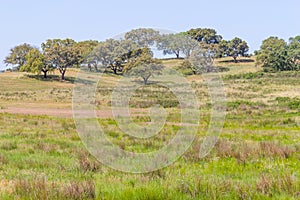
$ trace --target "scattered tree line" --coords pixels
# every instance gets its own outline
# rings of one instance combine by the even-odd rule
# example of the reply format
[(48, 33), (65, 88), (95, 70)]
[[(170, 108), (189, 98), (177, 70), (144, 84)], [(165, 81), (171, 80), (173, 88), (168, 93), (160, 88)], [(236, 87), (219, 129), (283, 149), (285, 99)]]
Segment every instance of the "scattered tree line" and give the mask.
[[(224, 40), (222, 36), (218, 34), (216, 30), (208, 28), (198, 28), (175, 34), (162, 34), (154, 29), (146, 28), (140, 28), (129, 31), (125, 34), (124, 38), (119, 40), (113, 39), (109, 39), (100, 42), (91, 40), (78, 42), (71, 39), (50, 39), (41, 44), (41, 49), (28, 44), (22, 44), (11, 49), (9, 54), (4, 61), (7, 65), (12, 65), (16, 70), (33, 73), (42, 73), (46, 79), (48, 72), (56, 69), (60, 72), (62, 81), (64, 80), (67, 69), (74, 67), (87, 66), (90, 71), (99, 71), (100, 67), (106, 72), (110, 71), (115, 74), (121, 75), (125, 73), (142, 77), (145, 84), (152, 75), (159, 74), (163, 67), (158, 59), (153, 57), (152, 47), (156, 47), (157, 50), (162, 51), (164, 55), (173, 55), (177, 58), (186, 58), (182, 67), (189, 67), (194, 73), (207, 72), (211, 71), (207, 59), (201, 63), (201, 58), (211, 58), (232, 57), (235, 63), (239, 56), (248, 56), (249, 47), (246, 41), (236, 37), (231, 40)], [(257, 57), (257, 64), (262, 66), (267, 71), (272, 71), (299, 70), (300, 66), (300, 36), (296, 36), (287, 42), (276, 37), (271, 37), (263, 41), (260, 50), (254, 52)], [(194, 58), (198, 58), (196, 65)], [(203, 68), (204, 64), (209, 67)]]
[[(139, 71), (147, 75), (142, 77), (145, 83), (151, 75), (156, 74), (162, 69), (162, 65), (159, 65), (159, 60), (153, 58), (153, 53), (150, 47), (155, 47), (166, 55), (174, 54), (178, 58), (189, 58), (195, 48), (201, 48), (208, 52), (207, 56), (213, 58), (217, 57), (232, 56), (235, 62), (238, 56), (247, 56), (249, 48), (246, 42), (239, 38), (235, 38), (229, 41), (224, 40), (214, 29), (203, 28), (192, 29), (186, 32), (174, 34), (162, 34), (154, 29), (144, 28), (132, 30), (126, 33), (124, 39), (119, 40), (111, 39), (104, 41), (85, 41), (77, 42), (71, 39), (50, 39), (41, 44), (40, 49), (27, 44), (22, 44), (11, 49), (9, 54), (4, 61), (7, 65), (12, 65), (16, 70), (34, 73), (42, 73), (47, 79), (47, 72), (57, 69), (61, 74), (61, 79), (65, 80), (65, 74), (68, 68), (86, 65), (91, 70), (99, 71), (99, 67), (103, 67), (106, 71), (110, 70), (115, 74), (122, 74), (124, 73), (133, 74)], [(148, 70), (138, 68), (139, 65), (149, 68)]]

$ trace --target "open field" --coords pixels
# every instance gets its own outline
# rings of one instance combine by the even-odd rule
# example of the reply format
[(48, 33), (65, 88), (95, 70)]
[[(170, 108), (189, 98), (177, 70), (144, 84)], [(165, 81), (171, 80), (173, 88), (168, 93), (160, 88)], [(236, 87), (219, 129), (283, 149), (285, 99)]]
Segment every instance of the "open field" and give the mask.
[[(200, 104), (201, 118), (195, 142), (187, 152), (173, 165), (154, 172), (143, 174), (132, 174), (115, 171), (101, 164), (88, 153), (77, 134), (72, 114), (72, 95), (76, 70), (67, 70), (68, 80), (63, 82), (51, 79), (44, 81), (28, 77), (25, 73), (16, 72), (0, 74), (0, 193), (0, 199), (300, 199), (300, 72), (265, 73), (249, 59), (243, 62), (233, 63), (225, 59), (215, 61), (215, 65), (227, 69), (220, 73), (224, 82), (227, 98), (227, 114), (224, 126), (216, 146), (206, 158), (202, 159), (198, 157), (200, 145), (204, 138), (209, 125), (211, 104), (207, 86), (203, 80), (197, 75), (186, 76), (195, 91)], [(96, 102), (92, 102), (98, 110), (99, 121), (111, 141), (125, 150), (136, 152), (147, 152), (159, 149), (169, 141), (180, 127), (180, 110), (177, 99), (168, 89), (151, 84), (140, 88), (131, 99), (130, 104), (133, 120), (140, 124), (150, 123), (147, 106), (159, 103), (164, 106), (168, 114), (166, 124), (158, 135), (149, 139), (135, 139), (121, 132), (112, 116), (110, 109), (110, 98), (119, 76), (104, 74), (97, 88)], [(167, 60), (163, 63), (168, 67), (179, 67), (181, 60)], [(155, 83), (156, 77), (149, 80)]]

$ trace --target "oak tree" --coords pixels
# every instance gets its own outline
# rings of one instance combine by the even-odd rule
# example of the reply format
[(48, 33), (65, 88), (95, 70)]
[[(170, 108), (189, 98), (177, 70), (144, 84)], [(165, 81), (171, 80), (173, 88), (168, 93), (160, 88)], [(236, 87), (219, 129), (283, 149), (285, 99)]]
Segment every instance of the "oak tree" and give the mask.
[(130, 31), (125, 34), (125, 40), (130, 40), (132, 41), (141, 48), (148, 47), (149, 47), (155, 44), (155, 43), (159, 38), (160, 36), (159, 31), (149, 28), (140, 28), (138, 29), (134, 29)]
[(130, 40), (121, 40), (109, 39), (104, 42), (101, 42), (93, 51), (88, 58), (89, 62), (92, 62), (97, 64), (106, 69), (106, 68), (110, 68), (113, 72), (114, 74), (118, 74), (118, 72), (123, 72), (123, 68), (125, 63), (127, 62), (130, 57), (132, 51), (138, 49), (138, 46)]
[(65, 81), (65, 75), (67, 68), (68, 68), (79, 65), (82, 58), (78, 47), (75, 46), (76, 42), (74, 40), (70, 39), (50, 39), (41, 45), (45, 56), (46, 62), (54, 68), (58, 69), (61, 74), (61, 79)]
[(144, 48), (142, 49), (141, 49), (137, 56), (131, 58), (127, 64), (126, 62), (125, 70), (125, 74), (131, 76), (137, 77), (141, 77), (143, 79), (143, 83), (146, 85), (148, 81), (151, 76), (160, 75), (164, 67), (161, 62), (160, 60), (153, 58), (153, 52), (148, 48)]
[(256, 64), (261, 65), (264, 69), (266, 71), (282, 71), (289, 70), (292, 68), (291, 67), (288, 60), (288, 46), (286, 42), (282, 39), (273, 36), (266, 39), (263, 41), (259, 51), (257, 53), (257, 57)]
[(21, 71), (40, 74), (42, 72), (44, 76), (44, 78), (47, 78), (47, 74), (49, 70), (50, 72), (52, 69), (51, 65), (47, 64), (44, 55), (37, 49), (33, 49), (31, 50), (30, 50), (26, 57), (27, 62), (26, 63), (25, 65), (21, 66), (20, 71)]
[(25, 43), (20, 45), (19, 45), (11, 49), (9, 55), (5, 58), (4, 63), (7, 65), (13, 65), (18, 71), (22, 65), (23, 66), (26, 62), (26, 57), (29, 51), (35, 48), (30, 45)]

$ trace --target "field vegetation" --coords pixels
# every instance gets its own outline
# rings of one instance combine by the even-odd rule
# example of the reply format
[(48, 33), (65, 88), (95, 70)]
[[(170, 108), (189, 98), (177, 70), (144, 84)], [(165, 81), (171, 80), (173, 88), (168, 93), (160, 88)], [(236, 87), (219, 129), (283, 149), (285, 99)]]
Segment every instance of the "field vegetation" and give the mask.
[[(187, 69), (183, 72), (195, 91), (200, 104), (201, 118), (195, 141), (191, 147), (180, 159), (170, 166), (157, 171), (144, 174), (133, 174), (118, 172), (102, 164), (89, 154), (79, 137), (72, 116), (72, 95), (74, 82), (78, 69), (69, 68), (64, 81), (59, 78), (60, 72), (56, 70), (50, 71), (46, 80), (40, 75), (35, 75), (22, 72), (7, 72), (0, 74), (0, 173), (1, 179), (0, 199), (7, 199), (296, 199), (300, 199), (300, 117), (300, 75), (299, 71), (276, 72), (270, 73), (255, 65), (256, 57), (223, 58), (214, 60), (214, 66), (219, 69), (226, 89), (227, 103), (227, 114), (224, 126), (216, 145), (210, 154), (201, 160), (198, 155), (201, 143), (206, 135), (211, 115), (211, 101), (206, 84), (199, 74), (193, 75)], [(135, 139), (121, 132), (110, 110), (112, 90), (121, 77), (107, 72), (102, 76), (97, 88), (95, 103), (100, 123), (108, 138), (123, 149), (135, 152), (147, 152), (159, 149), (171, 139), (180, 127), (180, 108), (176, 97), (166, 88), (155, 85), (157, 76), (152, 77), (146, 86), (142, 84), (131, 99), (130, 104), (132, 119), (139, 124), (151, 123), (147, 110), (153, 104), (161, 104), (167, 111), (167, 123), (158, 135), (149, 139)], [(167, 68), (181, 69), (183, 59), (168, 59), (160, 61)]]

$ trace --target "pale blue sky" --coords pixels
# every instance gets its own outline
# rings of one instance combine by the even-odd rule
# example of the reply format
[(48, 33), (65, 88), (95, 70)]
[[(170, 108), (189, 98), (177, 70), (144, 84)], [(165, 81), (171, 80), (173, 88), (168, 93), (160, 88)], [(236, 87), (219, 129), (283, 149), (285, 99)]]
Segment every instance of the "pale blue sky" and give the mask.
[(179, 1), (157, 0), (145, 1), (141, 0), (137, 1), (131, 0), (107, 0), (103, 1), (99, 0), (53, 0), (49, 1), (35, 0), (7, 0), (0, 3), (0, 24), (1, 30), (0, 45), (0, 70), (4, 65), (2, 61), (12, 47), (25, 42), (38, 46), (44, 41), (49, 38), (64, 38), (68, 37), (78, 41), (90, 39), (103, 40), (134, 28), (142, 27), (146, 27), (166, 29), (177, 31), (185, 31), (191, 28), (202, 27), (207, 27), (214, 28), (226, 39), (231, 39), (235, 36), (240, 37), (248, 42), (252, 52), (260, 47), (262, 40), (270, 36), (278, 36), (287, 40), (290, 36), (300, 35), (300, 0), (287, 0), (283, 1), (269, 0), (250, 0), (246, 1), (238, 0), (217, 0), (213, 1), (189, 0)]

